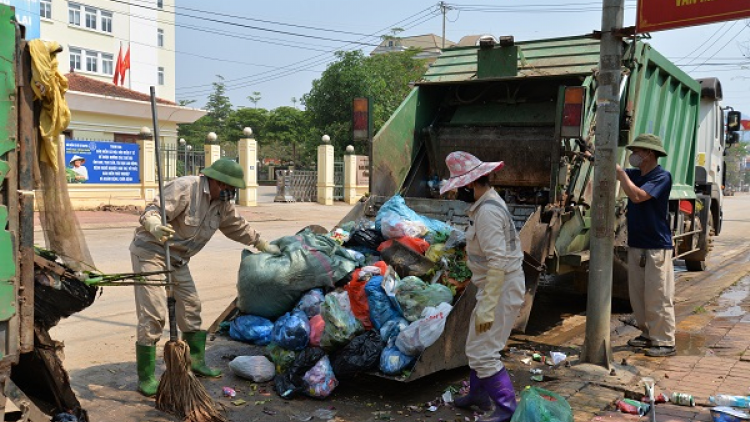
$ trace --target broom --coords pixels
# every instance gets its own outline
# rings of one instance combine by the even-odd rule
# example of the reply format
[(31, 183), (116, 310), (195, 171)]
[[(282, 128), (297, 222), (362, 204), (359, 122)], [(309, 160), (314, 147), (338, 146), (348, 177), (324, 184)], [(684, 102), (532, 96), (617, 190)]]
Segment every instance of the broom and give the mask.
[[(176, 300), (173, 293), (169, 241), (165, 241), (164, 245), (167, 274), (167, 301), (169, 320), (170, 338), (164, 348), (164, 359), (166, 366), (166, 370), (161, 377), (156, 396), (156, 408), (160, 410), (174, 415), (188, 422), (226, 422), (224, 415), (218, 410), (214, 401), (191, 370), (191, 362), (188, 345), (178, 337), (175, 307)], [(155, 87), (151, 86), (150, 91), (156, 155), (156, 161), (162, 224), (167, 226), (161, 159), (160, 142), (155, 93)]]

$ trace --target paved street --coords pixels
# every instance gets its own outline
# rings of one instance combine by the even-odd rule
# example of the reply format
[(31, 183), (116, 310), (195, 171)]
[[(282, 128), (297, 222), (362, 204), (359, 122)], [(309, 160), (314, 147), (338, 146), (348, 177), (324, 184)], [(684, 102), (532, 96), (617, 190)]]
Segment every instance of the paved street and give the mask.
[[(745, 211), (750, 205), (750, 194), (727, 198), (724, 232), (716, 239), (709, 272), (689, 273), (679, 268), (677, 302), (679, 355), (671, 358), (647, 358), (624, 343), (638, 332), (620, 321), (627, 310), (613, 307), (612, 339), (616, 376), (583, 365), (555, 368), (539, 365), (546, 378), (538, 385), (564, 395), (573, 407), (576, 421), (603, 420), (635, 420), (620, 414), (610, 414), (614, 400), (624, 396), (635, 397), (641, 392), (640, 377), (648, 375), (657, 379), (658, 392), (678, 391), (695, 395), (700, 407), (688, 408), (664, 404), (657, 407), (658, 421), (708, 420), (707, 397), (715, 392), (746, 395), (750, 386), (750, 362), (745, 362), (750, 317), (744, 313), (750, 308), (748, 269), (750, 218)], [(134, 391), (136, 382), (134, 357), (135, 327), (132, 288), (107, 288), (90, 308), (64, 321), (51, 332), (54, 338), (65, 343), (65, 363), (75, 390), (94, 421), (167, 421), (172, 419), (153, 409), (153, 400), (144, 398)], [(342, 383), (329, 399), (322, 401), (302, 398), (287, 402), (281, 400), (266, 383), (251, 397), (249, 383), (228, 374), (218, 380), (206, 381), (208, 391), (228, 407), (229, 418), (238, 421), (276, 421), (305, 420), (317, 410), (335, 408), (339, 421), (391, 420), (463, 420), (473, 413), (442, 406), (433, 413), (424, 410), (424, 404), (440, 396), (445, 388), (466, 378), (468, 371), (463, 368), (438, 374), (407, 384), (367, 377)], [(529, 383), (529, 370), (537, 367), (520, 362), (532, 350), (565, 350), (575, 364), (583, 340), (585, 301), (552, 296), (549, 302), (562, 306), (558, 317), (552, 318), (530, 336), (515, 335), (506, 359), (518, 392)], [(203, 303), (204, 327), (208, 326), (235, 296), (236, 275), (242, 247), (218, 234), (202, 252), (193, 259), (191, 266)], [(79, 212), (78, 216), (97, 265), (105, 272), (131, 271), (127, 247), (138, 219), (136, 215), (111, 212)], [(319, 224), (331, 229), (349, 210), (345, 204), (328, 207), (306, 203), (286, 204), (272, 202), (272, 195), (266, 194), (258, 207), (242, 208), (241, 212), (269, 239), (291, 234), (309, 224)], [(226, 363), (235, 355), (258, 353), (256, 348), (219, 337), (209, 345), (208, 360), (227, 371)], [(236, 408), (220, 396), (221, 386), (235, 387), (249, 403)]]

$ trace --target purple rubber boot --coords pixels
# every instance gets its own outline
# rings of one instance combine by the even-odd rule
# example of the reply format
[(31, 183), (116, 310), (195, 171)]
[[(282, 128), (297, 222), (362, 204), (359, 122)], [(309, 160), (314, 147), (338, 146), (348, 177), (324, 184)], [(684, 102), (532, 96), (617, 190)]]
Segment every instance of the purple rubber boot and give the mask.
[(487, 393), (495, 406), (494, 412), (479, 419), (480, 422), (508, 422), (512, 418), (517, 406), (514, 389), (507, 370), (504, 367), (502, 370), (490, 377), (484, 379), (480, 379), (481, 386)]
[(477, 375), (476, 371), (472, 370), (470, 372), (470, 380), (469, 393), (454, 400), (454, 406), (461, 408), (468, 408), (475, 406), (484, 411), (488, 411), (492, 409), (492, 403), (489, 396), (486, 391), (482, 388), (479, 377)]

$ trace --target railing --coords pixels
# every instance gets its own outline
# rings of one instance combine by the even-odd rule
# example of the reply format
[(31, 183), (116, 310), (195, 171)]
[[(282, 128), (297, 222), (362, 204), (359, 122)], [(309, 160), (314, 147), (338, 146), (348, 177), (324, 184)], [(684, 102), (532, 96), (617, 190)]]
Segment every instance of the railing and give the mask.
[(334, 161), (334, 181), (333, 200), (338, 200), (340, 201), (344, 199), (344, 161)]
[(277, 188), (277, 192), (273, 202), (313, 202), (317, 201), (317, 171), (289, 170), (276, 170)]
[(196, 175), (200, 173), (205, 166), (205, 153), (202, 151), (193, 151), (182, 148), (180, 149), (167, 147), (162, 148), (165, 180), (171, 180), (184, 175)]

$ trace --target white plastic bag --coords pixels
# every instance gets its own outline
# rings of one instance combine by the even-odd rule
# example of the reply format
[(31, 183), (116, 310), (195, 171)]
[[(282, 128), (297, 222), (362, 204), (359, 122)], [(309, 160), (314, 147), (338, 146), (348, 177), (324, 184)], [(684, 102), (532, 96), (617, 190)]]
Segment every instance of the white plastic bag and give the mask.
[(405, 236), (414, 237), (422, 237), (426, 235), (428, 231), (428, 227), (424, 223), (417, 221), (411, 221), (407, 220), (393, 212), (387, 212), (382, 215), (381, 224), (381, 234), (387, 239), (393, 239)]
[(265, 356), (238, 356), (229, 363), (229, 367), (234, 374), (243, 378), (249, 379), (255, 382), (263, 382), (270, 381), (275, 376), (275, 368), (273, 363), (268, 360)]
[(442, 303), (436, 307), (427, 307), (423, 310), (421, 318), (411, 324), (400, 332), (396, 340), (396, 347), (403, 353), (410, 356), (414, 356), (418, 355), (437, 340), (444, 331), (446, 320), (453, 307), (448, 303)]

